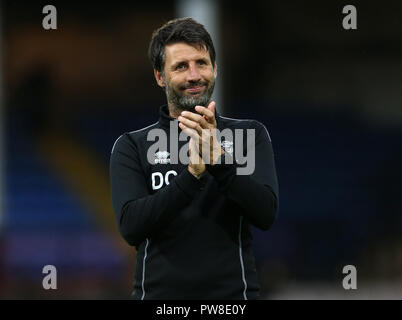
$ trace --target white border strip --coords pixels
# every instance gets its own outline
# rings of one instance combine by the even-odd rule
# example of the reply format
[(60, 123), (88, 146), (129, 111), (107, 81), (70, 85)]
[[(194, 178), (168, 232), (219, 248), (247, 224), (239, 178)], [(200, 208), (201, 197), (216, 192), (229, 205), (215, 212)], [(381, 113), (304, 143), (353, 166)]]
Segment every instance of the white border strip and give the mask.
[(144, 255), (142, 273), (143, 273), (142, 276), (142, 292), (143, 292), (141, 300), (144, 300), (145, 294), (144, 284), (145, 276), (145, 264), (147, 255), (147, 251), (149, 243), (149, 241), (147, 238), (146, 240), (145, 253)]
[(244, 290), (243, 292), (244, 300), (248, 300), (246, 294), (247, 287), (247, 283), (245, 277), (245, 273), (243, 260), (242, 253), (242, 247), (241, 234), (242, 228), (243, 216), (240, 217), (239, 236), (239, 251), (240, 261), (242, 272), (242, 278), (244, 285)]
[(3, 80), (4, 82), (3, 75), (3, 64), (5, 57), (1, 54), (4, 52), (3, 43), (3, 39), (4, 35), (3, 31), (4, 23), (3, 2), (1, 2), (0, 5), (0, 234), (2, 233), (1, 230), (4, 222), (5, 208), (5, 192), (6, 186), (5, 187), (6, 171), (5, 139), (6, 132), (5, 127), (6, 123), (5, 116), (5, 101), (4, 97)]

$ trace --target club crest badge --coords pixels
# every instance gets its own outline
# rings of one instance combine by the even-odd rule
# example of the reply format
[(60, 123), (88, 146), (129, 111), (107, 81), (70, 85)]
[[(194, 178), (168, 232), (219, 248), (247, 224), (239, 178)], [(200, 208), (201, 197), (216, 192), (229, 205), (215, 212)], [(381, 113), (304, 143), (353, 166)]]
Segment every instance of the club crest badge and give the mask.
[(233, 143), (234, 142), (225, 140), (221, 142), (221, 146), (225, 151), (226, 152), (230, 154), (231, 156), (233, 153)]

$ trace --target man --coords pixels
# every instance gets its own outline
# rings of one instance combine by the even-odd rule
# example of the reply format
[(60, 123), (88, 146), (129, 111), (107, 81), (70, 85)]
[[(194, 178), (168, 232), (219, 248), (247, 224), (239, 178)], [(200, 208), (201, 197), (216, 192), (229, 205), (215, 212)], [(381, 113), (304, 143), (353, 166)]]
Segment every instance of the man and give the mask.
[[(215, 111), (215, 102), (210, 101), (217, 73), (214, 47), (210, 36), (203, 26), (191, 18), (182, 18), (170, 21), (154, 32), (150, 45), (149, 54), (157, 83), (166, 91), (167, 105), (160, 107), (160, 117), (157, 123), (143, 129), (124, 134), (117, 139), (112, 149), (110, 164), (111, 186), (113, 205), (119, 229), (124, 239), (138, 250), (137, 255), (133, 299), (259, 299), (259, 286), (251, 242), (250, 224), (267, 231), (276, 217), (278, 208), (278, 187), (271, 141), (266, 128), (259, 122), (252, 120), (236, 120), (222, 117)], [(253, 163), (251, 172), (242, 171), (241, 158), (248, 152), (253, 155), (248, 161)], [(239, 141), (219, 140), (224, 129), (234, 132)], [(161, 143), (169, 141), (165, 147), (154, 148), (157, 135)], [(185, 162), (178, 150), (183, 149), (190, 154)], [(190, 141), (181, 139), (183, 132)]]

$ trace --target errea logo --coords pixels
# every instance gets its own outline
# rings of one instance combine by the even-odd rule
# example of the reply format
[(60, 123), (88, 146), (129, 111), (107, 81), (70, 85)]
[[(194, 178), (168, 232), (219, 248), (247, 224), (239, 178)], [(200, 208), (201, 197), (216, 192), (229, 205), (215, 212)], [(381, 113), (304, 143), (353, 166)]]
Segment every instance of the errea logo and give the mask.
[(170, 153), (167, 151), (159, 151), (155, 153), (155, 164), (166, 164), (170, 163), (170, 157), (169, 159)]

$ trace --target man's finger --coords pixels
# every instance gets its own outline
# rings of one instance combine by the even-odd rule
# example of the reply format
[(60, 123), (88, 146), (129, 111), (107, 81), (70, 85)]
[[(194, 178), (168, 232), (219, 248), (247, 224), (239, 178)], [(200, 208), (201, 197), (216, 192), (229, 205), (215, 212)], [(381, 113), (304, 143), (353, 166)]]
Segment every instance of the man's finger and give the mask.
[(211, 101), (209, 105), (208, 104), (207, 109), (211, 111), (214, 116), (215, 114), (215, 109), (216, 103), (213, 101)]
[(205, 164), (201, 156), (202, 154), (202, 145), (199, 144), (195, 139), (191, 138), (189, 142), (190, 161), (193, 164)]
[(210, 125), (209, 124), (205, 119), (204, 117), (198, 114), (191, 112), (187, 111), (183, 111), (181, 114), (182, 117), (192, 120), (200, 124), (201, 127), (205, 129), (209, 128)]
[(188, 128), (190, 128), (196, 130), (200, 136), (202, 133), (202, 128), (198, 122), (190, 120), (190, 119), (180, 116), (178, 117), (179, 123), (185, 124), (184, 125)]
[(201, 114), (206, 116), (209, 120), (210, 119), (215, 117), (214, 110), (215, 112), (215, 104), (216, 104), (213, 100), (208, 106), (208, 108), (201, 106), (197, 106), (196, 105), (195, 110)]
[(189, 128), (183, 124), (184, 123), (179, 122), (179, 126), (182, 130), (183, 131), (189, 136), (197, 141), (199, 141), (199, 135), (197, 131), (195, 129)]

